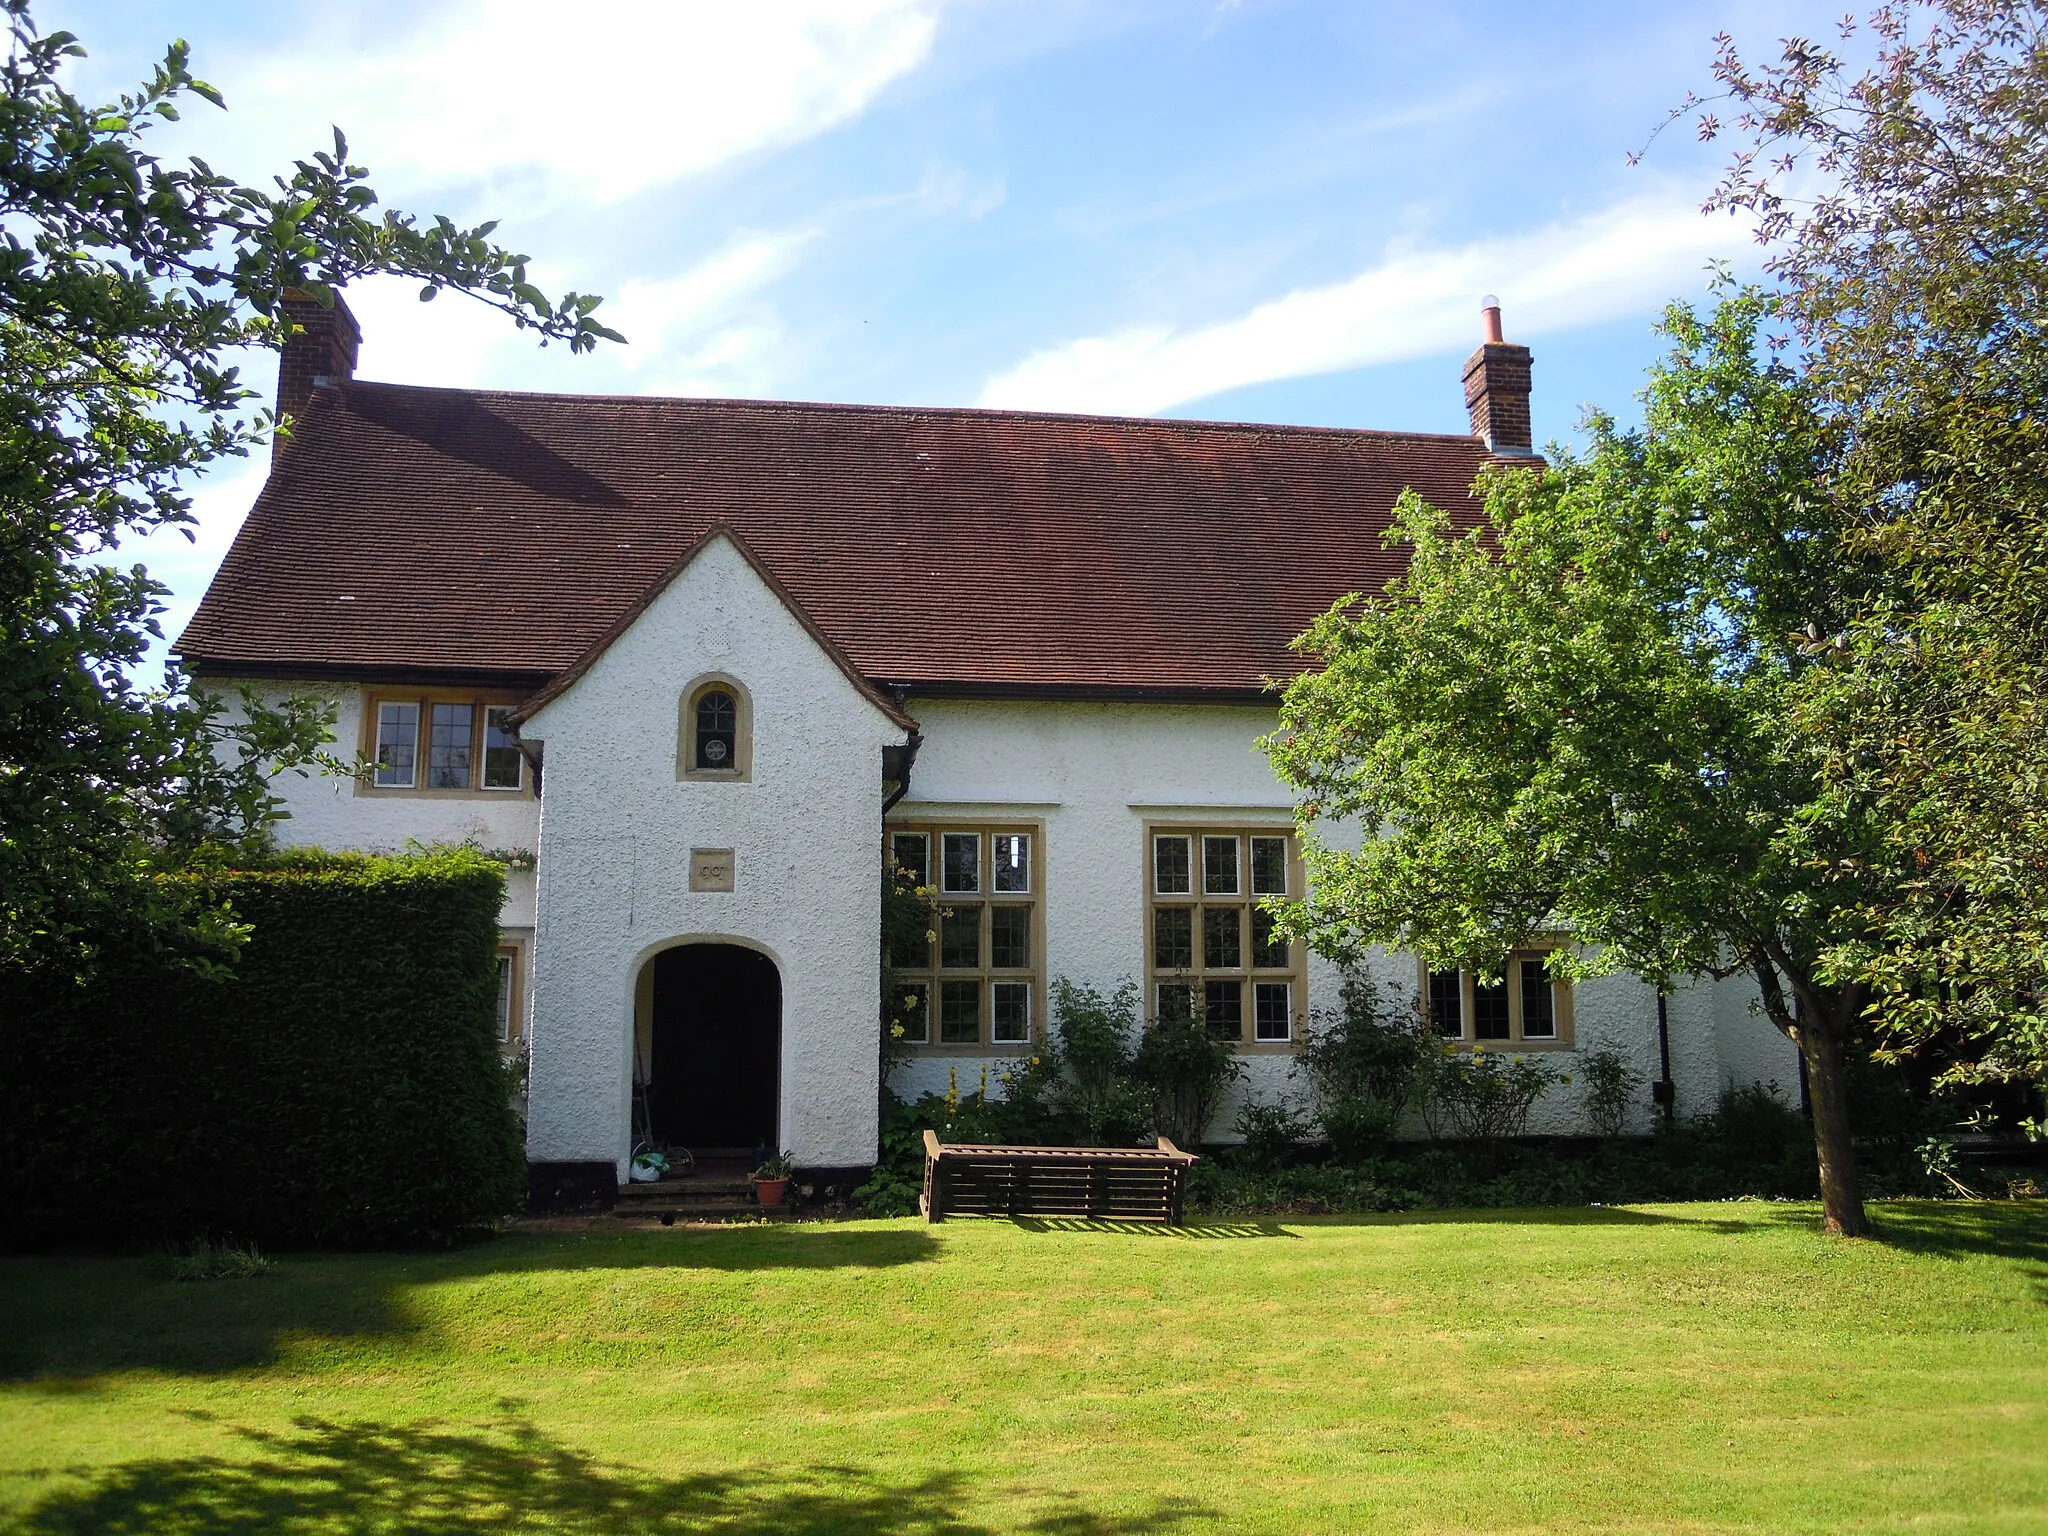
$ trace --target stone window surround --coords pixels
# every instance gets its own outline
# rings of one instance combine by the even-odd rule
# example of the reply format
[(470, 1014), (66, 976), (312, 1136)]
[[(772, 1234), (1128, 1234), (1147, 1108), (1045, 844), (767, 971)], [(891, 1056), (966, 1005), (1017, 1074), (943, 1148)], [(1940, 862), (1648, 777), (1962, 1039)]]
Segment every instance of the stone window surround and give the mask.
[[(675, 768), (677, 781), (714, 782), (752, 782), (751, 765), (753, 742), (753, 715), (750, 693), (736, 677), (720, 671), (694, 677), (679, 695)], [(733, 765), (727, 768), (697, 767), (697, 704), (701, 697), (714, 689), (729, 693), (734, 699), (737, 714)]]
[[(534, 777), (522, 753), (518, 786), (484, 787), (481, 783), (487, 709), (517, 707), (527, 695), (505, 690), (390, 685), (363, 687), (358, 752), (360, 768), (354, 779), (354, 793), (382, 798), (410, 797), (487, 799), (532, 798)], [(420, 782), (425, 774), (431, 707), (436, 704), (466, 704), (474, 707), (471, 784), (463, 788), (430, 788)], [(404, 786), (375, 784), (380, 706), (387, 703), (415, 704), (419, 709), (413, 785)]]
[[(1261, 822), (1228, 817), (1221, 819), (1148, 819), (1142, 826), (1142, 888), (1144, 895), (1144, 976), (1143, 1013), (1149, 1023), (1157, 1014), (1160, 984), (1182, 982), (1201, 987), (1209, 978), (1242, 983), (1242, 1025), (1235, 1049), (1241, 1054), (1291, 1054), (1299, 1043), (1308, 1009), (1306, 949), (1300, 941), (1290, 942), (1286, 967), (1250, 967), (1251, 925), (1260, 897), (1251, 892), (1251, 837), (1280, 837), (1286, 842), (1286, 892), (1274, 894), (1297, 900), (1305, 888), (1305, 875), (1292, 822)], [(1241, 965), (1211, 974), (1207, 965), (1162, 969), (1157, 965), (1158, 912), (1163, 908), (1186, 907), (1197, 914), (1203, 905), (1234, 906), (1244, 912), (1239, 935)], [(1203, 837), (1234, 837), (1239, 847), (1239, 894), (1207, 903), (1203, 891)], [(1257, 1039), (1256, 993), (1250, 987), (1255, 981), (1289, 985), (1289, 1039), (1282, 1041)], [(1156, 838), (1189, 837), (1191, 892), (1159, 892), (1155, 878)], [(1198, 914), (1190, 917), (1193, 960), (1203, 961), (1204, 928)]]
[(1511, 1053), (1569, 1051), (1574, 1049), (1574, 989), (1569, 979), (1550, 979), (1555, 1036), (1524, 1039), (1522, 1032), (1524, 1016), (1522, 962), (1546, 960), (1562, 943), (1539, 942), (1522, 946), (1510, 953), (1503, 978), (1507, 984), (1510, 1030), (1508, 1038), (1476, 1040), (1474, 1035), (1476, 975), (1470, 970), (1458, 970), (1461, 1005), (1460, 1033), (1455, 1037), (1437, 1032), (1435, 1019), (1430, 1016), (1431, 967), (1417, 959), (1418, 992), (1429, 1038), (1462, 1050), (1478, 1045), (1486, 1049)]
[[(1045, 983), (1045, 837), (1043, 821), (979, 817), (952, 818), (922, 814), (887, 823), (883, 857), (894, 860), (897, 834), (918, 834), (927, 838), (927, 882), (939, 887), (944, 833), (978, 835), (983, 859), (987, 861), (992, 836), (1020, 834), (1030, 839), (1030, 890), (1013, 895), (991, 890), (985, 862), (978, 894), (938, 893), (940, 908), (974, 906), (979, 910), (982, 964), (972, 972), (963, 968), (947, 972), (938, 941), (932, 943), (927, 967), (885, 966), (890, 985), (927, 983), (927, 1041), (903, 1043), (915, 1056), (1014, 1056), (1027, 1053), (1045, 1038), (1047, 998)], [(981, 1039), (977, 1042), (942, 1043), (939, 986), (947, 980), (977, 980), (981, 988)], [(1014, 969), (994, 969), (988, 911), (991, 906), (1028, 906), (1030, 965)], [(991, 982), (1025, 982), (1030, 990), (1028, 1037), (1025, 1041), (994, 1041)]]

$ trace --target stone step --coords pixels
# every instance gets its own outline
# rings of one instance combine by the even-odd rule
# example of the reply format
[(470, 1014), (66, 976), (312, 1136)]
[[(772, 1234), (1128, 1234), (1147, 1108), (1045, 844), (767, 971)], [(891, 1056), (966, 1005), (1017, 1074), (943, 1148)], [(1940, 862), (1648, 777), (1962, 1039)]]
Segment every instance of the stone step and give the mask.
[(618, 1185), (618, 1199), (621, 1203), (632, 1202), (709, 1199), (749, 1201), (752, 1195), (752, 1182), (742, 1179), (700, 1179), (686, 1178), (650, 1182)]

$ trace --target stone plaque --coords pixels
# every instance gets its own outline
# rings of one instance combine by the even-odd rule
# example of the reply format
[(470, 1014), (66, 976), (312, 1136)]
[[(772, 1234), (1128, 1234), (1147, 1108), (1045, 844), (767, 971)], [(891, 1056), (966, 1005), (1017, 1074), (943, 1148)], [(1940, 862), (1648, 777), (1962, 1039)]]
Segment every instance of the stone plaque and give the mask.
[(735, 863), (733, 850), (693, 849), (691, 859), (689, 889), (694, 892), (732, 892), (735, 887)]

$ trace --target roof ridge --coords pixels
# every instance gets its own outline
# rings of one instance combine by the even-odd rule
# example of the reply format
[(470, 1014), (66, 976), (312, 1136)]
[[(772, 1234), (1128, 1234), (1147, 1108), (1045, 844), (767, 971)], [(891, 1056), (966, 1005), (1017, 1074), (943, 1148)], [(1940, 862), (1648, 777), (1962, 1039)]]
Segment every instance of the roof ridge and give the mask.
[(1213, 432), (1456, 443), (1483, 448), (1474, 434), (1407, 431), (1358, 427), (1332, 427), (1297, 424), (947, 405), (912, 405), (724, 397), (529, 391), (406, 384), (355, 377), (338, 384), (343, 393), (362, 388), (478, 398), (606, 404), (733, 407), (779, 412), (921, 417), (934, 416), (974, 419), (1097, 423)]

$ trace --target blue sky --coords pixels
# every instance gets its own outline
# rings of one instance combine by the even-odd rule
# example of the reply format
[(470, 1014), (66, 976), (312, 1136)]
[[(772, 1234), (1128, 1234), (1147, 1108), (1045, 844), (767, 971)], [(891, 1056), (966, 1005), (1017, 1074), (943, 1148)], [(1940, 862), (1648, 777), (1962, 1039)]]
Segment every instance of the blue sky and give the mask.
[[(1726, 28), (1759, 52), (1791, 30), (1827, 36), (1841, 2), (1419, 5), (1307, 0), (650, 0), (517, 0), (306, 7), (204, 0), (76, 0), (39, 7), (42, 25), (76, 30), (91, 51), (73, 84), (102, 96), (138, 79), (172, 36), (191, 40), (196, 71), (227, 94), (227, 114), (194, 104), (185, 123), (157, 135), (159, 153), (197, 152), (243, 178), (262, 177), (324, 143), (337, 122), (389, 205), (469, 222), (496, 216), (543, 286), (600, 292), (631, 345), (583, 358), (538, 348), (482, 309), (448, 297), (423, 307), (409, 285), (366, 283), (348, 295), (366, 330), (360, 373), (405, 382), (531, 389), (1009, 406), (1463, 432), (1459, 364), (1477, 340), (1480, 296), (1500, 295), (1509, 336), (1535, 348), (1537, 438), (1569, 439), (1585, 402), (1630, 413), (1665, 299), (1700, 295), (1711, 258), (1753, 271), (1758, 257), (1743, 227), (1696, 211), (1721, 159), (1681, 126), (1632, 170), (1625, 159), (1688, 88), (1706, 88), (1714, 33)], [(166, 628), (183, 623), (260, 484), (261, 465), (224, 465), (201, 486), (199, 540), (152, 539), (131, 547), (176, 591)]]

